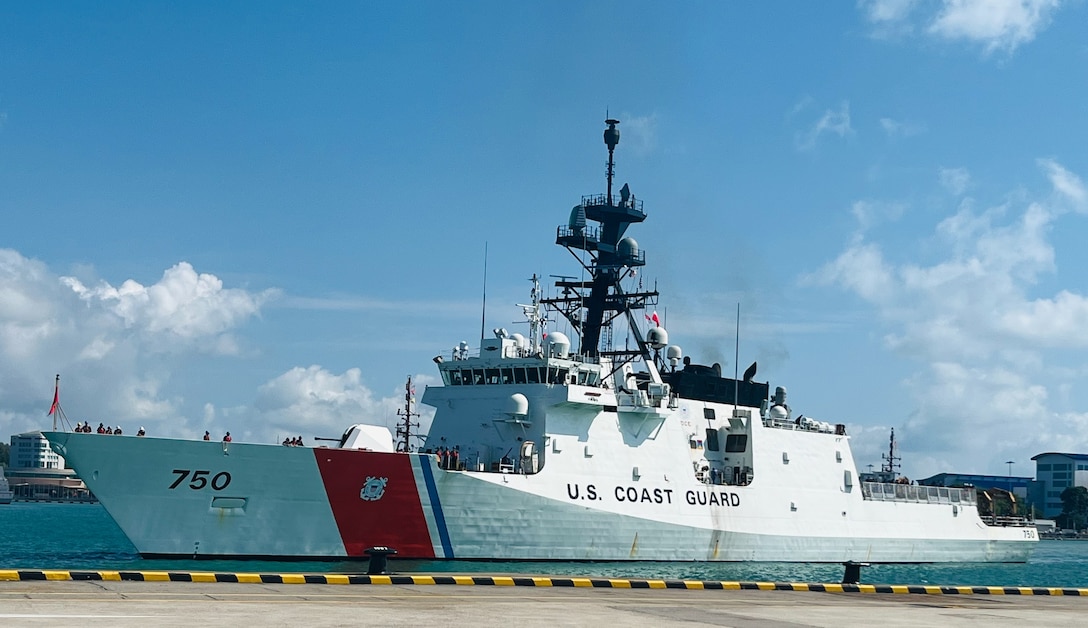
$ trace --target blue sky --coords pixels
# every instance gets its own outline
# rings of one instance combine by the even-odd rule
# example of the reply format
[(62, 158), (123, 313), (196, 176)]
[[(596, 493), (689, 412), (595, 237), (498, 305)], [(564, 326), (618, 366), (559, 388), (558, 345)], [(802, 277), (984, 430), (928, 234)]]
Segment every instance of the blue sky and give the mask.
[(1082, 0), (887, 0), (852, 3), (403, 3), (29, 4), (0, 6), (0, 435), (46, 426), (54, 373), (60, 374), (67, 416), (185, 438), (228, 430), (245, 441), (276, 442), (289, 434), (336, 436), (352, 421), (392, 421), (406, 375), (434, 383), (433, 357), (462, 340), (478, 341), (485, 242), (488, 260), (488, 327), (514, 327), (532, 274), (576, 274), (579, 268), (553, 235), (583, 194), (603, 192), (605, 112), (621, 120), (616, 176), (644, 201), (649, 219), (632, 233), (647, 254), (646, 282), (657, 281), (671, 338), (698, 362), (732, 364), (736, 305), (741, 302), (741, 366), (759, 360), (759, 378), (788, 387), (795, 412), (851, 426), (858, 465), (879, 464), (889, 428), (896, 428), (908, 476), (947, 471), (986, 473), (1031, 473), (1030, 456), (1043, 451), (1088, 451), (1088, 359), (1088, 280), (1082, 243), (1088, 230), (1088, 122), (1082, 112), (1088, 76), (1087, 8)]

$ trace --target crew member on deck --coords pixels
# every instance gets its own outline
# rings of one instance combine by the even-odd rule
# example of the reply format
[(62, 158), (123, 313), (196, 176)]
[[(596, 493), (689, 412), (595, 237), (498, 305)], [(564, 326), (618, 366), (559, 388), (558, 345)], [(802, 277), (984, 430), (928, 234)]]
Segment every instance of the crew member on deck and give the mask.
[(232, 440), (230, 432), (228, 431), (223, 438), (223, 442), (232, 442)]
[(203, 440), (208, 441), (210, 441), (210, 433), (209, 431), (205, 431), (205, 433), (203, 437)]

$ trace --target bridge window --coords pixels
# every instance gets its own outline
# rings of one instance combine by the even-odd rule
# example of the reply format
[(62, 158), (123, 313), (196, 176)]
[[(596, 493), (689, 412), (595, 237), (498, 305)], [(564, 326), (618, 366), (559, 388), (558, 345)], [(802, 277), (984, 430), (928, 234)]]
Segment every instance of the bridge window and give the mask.
[(526, 370), (523, 368), (513, 368), (514, 374), (514, 380), (516, 384), (526, 384)]
[(533, 367), (526, 369), (527, 377), (529, 384), (534, 384), (541, 383), (540, 370), (539, 368)]
[(502, 374), (502, 384), (510, 384), (514, 383), (513, 374), (513, 370), (510, 368), (504, 368), (501, 370)]
[(741, 453), (746, 451), (748, 434), (729, 434), (726, 439), (726, 452), (731, 453)]
[(452, 370), (447, 372), (448, 384), (457, 386), (462, 385), (462, 379), (460, 370)]

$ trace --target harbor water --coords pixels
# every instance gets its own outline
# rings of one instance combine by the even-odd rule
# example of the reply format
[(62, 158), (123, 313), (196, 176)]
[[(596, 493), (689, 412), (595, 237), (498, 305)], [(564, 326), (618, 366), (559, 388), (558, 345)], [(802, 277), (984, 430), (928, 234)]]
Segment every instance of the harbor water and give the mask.
[[(333, 573), (366, 572), (366, 561), (248, 561), (163, 559), (149, 560), (141, 558), (104, 509), (97, 504), (16, 503), (0, 506), (0, 569), (141, 570), (159, 570), (280, 573), (287, 572)], [(403, 573), (532, 574), (563, 576), (793, 582), (839, 582), (843, 576), (841, 564), (662, 562), (579, 562), (435, 561), (401, 560), (390, 563), (390, 570)], [(911, 584), (1088, 588), (1088, 542), (1043, 540), (1026, 564), (996, 564), (974, 563), (905, 565), (874, 565), (862, 570), (862, 582), (873, 584)]]

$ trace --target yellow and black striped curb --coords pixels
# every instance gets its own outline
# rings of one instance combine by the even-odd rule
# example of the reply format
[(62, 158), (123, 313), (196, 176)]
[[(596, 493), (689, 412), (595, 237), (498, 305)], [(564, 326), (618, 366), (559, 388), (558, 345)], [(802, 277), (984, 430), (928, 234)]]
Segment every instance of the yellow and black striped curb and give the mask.
[(928, 594), (932, 595), (955, 594), (1062, 596), (1088, 596), (1088, 588), (969, 586), (903, 585), (884, 585), (827, 583), (751, 582), (657, 579), (626, 579), (571, 577), (484, 576), (446, 575), (409, 575), (224, 573), (218, 572), (139, 571), (0, 570), (0, 581), (126, 581), (285, 584), (372, 585), (465, 585), (644, 589), (733, 590), (802, 591), (840, 593)]

